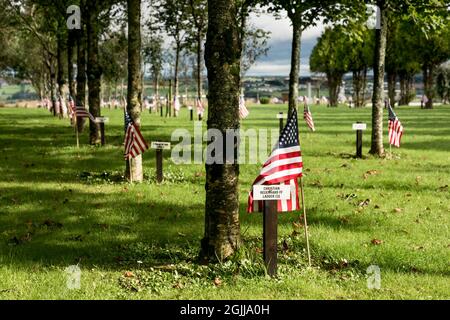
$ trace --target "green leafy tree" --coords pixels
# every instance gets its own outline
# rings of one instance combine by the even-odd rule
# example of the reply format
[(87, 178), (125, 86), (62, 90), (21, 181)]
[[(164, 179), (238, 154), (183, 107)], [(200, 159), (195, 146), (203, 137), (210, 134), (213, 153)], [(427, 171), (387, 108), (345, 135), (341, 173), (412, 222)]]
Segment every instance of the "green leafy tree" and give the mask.
[(349, 69), (348, 42), (342, 26), (337, 26), (332, 29), (327, 27), (324, 32), (313, 49), (310, 59), (310, 69), (314, 72), (321, 72), (326, 74), (328, 83), (330, 103), (330, 106), (337, 106), (338, 102), (338, 95), (343, 76)]

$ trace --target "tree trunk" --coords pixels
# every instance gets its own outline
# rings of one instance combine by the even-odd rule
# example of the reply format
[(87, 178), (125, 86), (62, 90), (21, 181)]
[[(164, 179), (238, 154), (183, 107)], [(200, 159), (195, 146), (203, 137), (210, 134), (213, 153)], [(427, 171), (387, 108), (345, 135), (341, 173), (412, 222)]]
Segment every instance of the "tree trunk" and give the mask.
[(293, 31), (292, 47), (291, 56), (291, 67), (289, 79), (289, 109), (288, 114), (291, 115), (294, 109), (297, 109), (298, 89), (299, 84), (300, 64), (301, 37), (302, 33), (301, 24), (296, 15), (291, 19)]
[(383, 129), (384, 85), (385, 62), (386, 48), (387, 22), (387, 9), (385, 0), (377, 0), (376, 4), (380, 9), (380, 29), (376, 29), (375, 46), (374, 80), (372, 103), (372, 125), (371, 146), (370, 153), (379, 156), (384, 156), (383, 135)]
[(75, 35), (73, 31), (69, 31), (68, 35), (67, 44), (67, 50), (68, 72), (68, 77), (69, 93), (72, 98), (74, 98), (76, 94), (76, 89), (74, 79), (74, 63), (73, 59), (74, 55), (75, 39)]
[[(174, 75), (174, 91), (173, 89), (174, 95), (171, 102), (170, 100), (170, 102), (173, 109), (174, 103), (173, 102), (174, 98), (178, 99), (179, 87), (179, 61), (181, 48), (181, 44), (179, 43), (177, 43), (176, 48), (175, 66)], [(174, 118), (175, 117), (177, 117), (178, 113), (174, 108), (173, 111)]]
[[(142, 85), (141, 76), (141, 35), (140, 27), (141, 9), (141, 0), (127, 0), (128, 12), (128, 79), (127, 102), (127, 111), (130, 116), (137, 127), (140, 127)], [(133, 159), (131, 169), (132, 181), (137, 182), (143, 182), (142, 159), (142, 154)], [(129, 163), (127, 160), (126, 170), (125, 170), (127, 177), (130, 177), (130, 172)]]
[(202, 96), (202, 77), (201, 73), (202, 67), (202, 41), (201, 30), (198, 30), (197, 39), (197, 95), (200, 100)]
[[(239, 27), (236, 19), (238, 11), (236, 0), (208, 0), (208, 26), (205, 58), (208, 75), (209, 90), (208, 94), (209, 108), (207, 125), (208, 129), (217, 129), (225, 136), (226, 129), (239, 130), (239, 105), (240, 63), (242, 48), (239, 35)], [(239, 166), (237, 162), (231, 163), (214, 163), (210, 165), (207, 160), (206, 173), (205, 233), (201, 245), (201, 257), (210, 260), (225, 259), (234, 254), (239, 247), (240, 243), (239, 204)], [(225, 142), (221, 149), (216, 148), (216, 159), (219, 154), (225, 159)], [(237, 160), (238, 143), (234, 143), (234, 153), (233, 158)]]
[(425, 64), (423, 67), (424, 90), (426, 96), (427, 96), (428, 100), (424, 107), (426, 108), (424, 109), (433, 109), (434, 87), (434, 78), (433, 71), (434, 73), (434, 68), (432, 64)]
[[(86, 107), (86, 40), (84, 24), (81, 24), (81, 29), (77, 31), (77, 71), (76, 96), (75, 100), (77, 105)], [(83, 133), (85, 123), (85, 119), (78, 117), (77, 120), (78, 131)]]
[(363, 76), (364, 70), (354, 70), (353, 73), (353, 86), (354, 94), (353, 98), (354, 102), (356, 108), (362, 107), (364, 103), (364, 91), (363, 84), (364, 86), (364, 81)]
[(339, 90), (342, 80), (342, 75), (332, 74), (327, 74), (328, 84), (329, 90), (330, 102), (329, 100), (330, 107), (337, 107), (338, 105), (338, 100)]
[[(57, 92), (59, 97), (57, 97), (57, 99), (62, 98), (64, 95), (65, 76), (64, 67), (64, 62), (63, 55), (65, 48), (63, 37), (63, 36), (60, 31), (59, 33), (58, 31), (57, 38), (57, 80), (58, 88)], [(59, 110), (60, 112), (59, 117), (61, 118), (64, 116), (63, 111), (62, 105), (61, 104)]]
[(388, 72), (388, 96), (390, 100), (392, 107), (396, 106), (395, 105), (396, 89), (396, 82), (397, 74), (394, 72)]
[[(96, 2), (88, 2), (87, 23), (87, 49), (88, 53), (87, 66), (88, 90), (89, 96), (88, 95), (89, 112), (95, 117), (99, 117), (101, 113), (100, 106), (101, 77), (102, 71), (99, 62), (99, 40), (98, 5)], [(90, 120), (90, 144), (92, 145), (101, 144), (101, 139), (98, 124)]]

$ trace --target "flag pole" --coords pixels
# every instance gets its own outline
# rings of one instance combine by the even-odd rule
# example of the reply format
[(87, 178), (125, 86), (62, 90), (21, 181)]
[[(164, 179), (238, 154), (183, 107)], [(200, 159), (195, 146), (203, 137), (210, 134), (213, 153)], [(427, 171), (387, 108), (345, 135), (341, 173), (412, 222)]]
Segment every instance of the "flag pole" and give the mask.
[(305, 200), (304, 194), (304, 190), (303, 177), (300, 177), (301, 190), (301, 194), (303, 211), (303, 215), (305, 230), (305, 235), (307, 247), (308, 261), (310, 268), (311, 266), (311, 259), (309, 242), (308, 229), (306, 213)]

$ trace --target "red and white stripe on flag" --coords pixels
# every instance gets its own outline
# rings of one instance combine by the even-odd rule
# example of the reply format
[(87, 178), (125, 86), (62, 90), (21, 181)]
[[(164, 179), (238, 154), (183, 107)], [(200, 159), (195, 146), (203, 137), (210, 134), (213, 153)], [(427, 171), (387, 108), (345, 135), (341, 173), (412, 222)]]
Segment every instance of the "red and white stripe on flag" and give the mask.
[(403, 133), (403, 127), (397, 117), (395, 120), (389, 120), (388, 126), (389, 130), (389, 143), (397, 147), (400, 147), (400, 144)]
[(304, 119), (307, 125), (310, 129), (310, 130), (314, 132), (315, 131), (315, 127), (311, 112), (310, 113), (309, 107), (305, 107), (304, 112)]
[[(278, 211), (283, 212), (297, 210), (300, 208), (298, 198), (298, 185), (297, 178), (301, 177), (303, 165), (300, 145), (287, 148), (276, 148), (264, 165), (259, 175), (254, 181), (253, 185), (268, 185), (283, 184), (291, 186), (291, 198), (288, 200), (278, 200)], [(262, 201), (253, 201), (253, 190), (251, 190), (249, 195), (247, 212), (262, 211)]]
[(245, 103), (245, 100), (243, 96), (241, 96), (239, 100), (239, 113), (240, 119), (245, 119), (249, 114), (248, 108), (247, 110)]
[(131, 158), (135, 158), (139, 155), (145, 152), (149, 148), (147, 143), (143, 137), (139, 129), (133, 123), (129, 123), (125, 136), (125, 150), (124, 157), (126, 161)]

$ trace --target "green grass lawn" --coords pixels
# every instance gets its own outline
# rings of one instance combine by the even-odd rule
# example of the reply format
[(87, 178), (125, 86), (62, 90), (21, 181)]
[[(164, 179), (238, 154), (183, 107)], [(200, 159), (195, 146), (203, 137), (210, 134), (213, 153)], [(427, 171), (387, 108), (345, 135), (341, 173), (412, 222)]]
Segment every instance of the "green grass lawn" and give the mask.
[[(54, 118), (44, 109), (0, 109), (0, 299), (450, 299), (450, 293), (450, 192), (450, 107), (440, 107), (434, 110), (402, 107), (396, 111), (405, 129), (401, 148), (393, 150), (393, 159), (378, 159), (367, 156), (370, 140), (370, 109), (327, 108), (312, 106), (317, 131), (310, 134), (301, 118), (299, 125), (305, 172), (304, 178), (313, 266), (308, 269), (302, 225), (298, 223), (300, 212), (279, 215), (279, 276), (275, 280), (265, 276), (262, 260), (262, 215), (245, 213), (248, 191), (261, 165), (241, 165), (240, 185), (242, 249), (231, 261), (216, 265), (197, 265), (196, 260), (204, 222), (204, 165), (176, 165), (170, 162), (170, 152), (164, 152), (166, 181), (159, 186), (154, 182), (155, 154), (152, 149), (144, 154), (145, 183), (132, 185), (123, 181), (123, 113), (119, 110), (104, 110), (103, 114), (109, 117), (106, 148), (87, 146), (87, 131), (81, 135), (82, 146), (78, 151), (75, 146), (75, 134), (68, 121)], [(186, 110), (182, 110), (180, 117), (167, 119), (154, 114), (143, 113), (143, 134), (149, 141), (169, 139), (175, 128), (194, 129)], [(286, 110), (287, 106), (253, 106), (249, 118), (242, 122), (243, 128), (279, 128), (275, 113)], [(364, 161), (351, 158), (355, 151), (355, 132), (351, 130), (352, 122), (365, 121), (369, 127), (364, 136)], [(68, 290), (66, 268), (76, 264), (81, 268), (81, 289)], [(368, 289), (366, 270), (372, 264), (381, 268), (381, 289)]]

